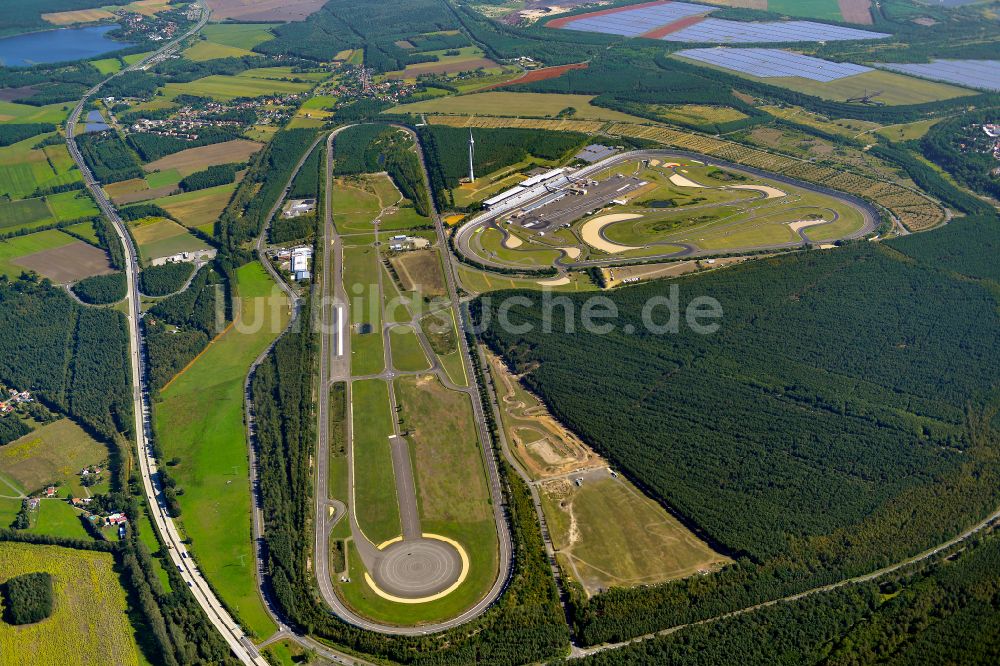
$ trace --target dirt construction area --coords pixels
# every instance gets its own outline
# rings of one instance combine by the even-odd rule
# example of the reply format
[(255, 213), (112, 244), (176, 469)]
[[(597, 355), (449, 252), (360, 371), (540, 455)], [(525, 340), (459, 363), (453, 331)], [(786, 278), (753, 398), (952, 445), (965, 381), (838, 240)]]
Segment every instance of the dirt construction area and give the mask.
[(108, 274), (113, 272), (105, 252), (85, 242), (80, 241), (63, 246), (20, 257), (13, 263), (26, 269), (34, 271), (60, 284), (71, 283), (90, 276)]
[(503, 419), (510, 435), (510, 446), (533, 479), (540, 480), (556, 477), (575, 471), (606, 467), (607, 463), (574, 434), (562, 426), (550, 413), (544, 403), (527, 391), (498, 358), (491, 355), (490, 360), (503, 408)]

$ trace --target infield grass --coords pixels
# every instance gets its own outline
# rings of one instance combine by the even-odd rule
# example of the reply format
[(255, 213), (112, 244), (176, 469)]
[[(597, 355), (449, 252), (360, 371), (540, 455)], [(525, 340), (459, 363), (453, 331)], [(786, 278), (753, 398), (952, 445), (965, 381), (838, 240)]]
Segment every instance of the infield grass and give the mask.
[[(384, 356), (382, 332), (382, 298), (378, 287), (379, 255), (377, 248), (369, 246), (344, 248), (344, 283), (350, 302), (351, 321), (353, 325), (351, 337), (351, 367), (353, 375), (364, 375), (380, 373), (384, 368)], [(357, 328), (362, 325), (367, 325), (371, 328), (369, 333), (361, 333)]]
[(390, 341), (392, 353), (392, 362), (396, 370), (405, 371), (420, 371), (429, 369), (430, 365), (418, 338), (411, 326), (399, 325), (390, 329)]
[(377, 545), (402, 533), (389, 440), (393, 430), (387, 383), (380, 379), (353, 381), (352, 389), (353, 451), (355, 486), (354, 493), (354, 502), (358, 523), (368, 539)]

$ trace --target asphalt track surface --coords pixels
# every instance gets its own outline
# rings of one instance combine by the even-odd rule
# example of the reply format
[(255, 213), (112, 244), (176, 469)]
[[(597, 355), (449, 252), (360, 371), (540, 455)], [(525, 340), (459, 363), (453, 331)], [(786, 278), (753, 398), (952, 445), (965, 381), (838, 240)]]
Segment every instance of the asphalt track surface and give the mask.
[[(873, 205), (856, 196), (821, 186), (801, 181), (785, 176), (691, 152), (665, 149), (631, 151), (619, 154), (583, 168), (574, 174), (574, 178), (583, 178), (627, 161), (647, 159), (666, 159), (677, 157), (700, 161), (706, 165), (730, 169), (829, 196), (852, 206), (860, 211), (864, 218), (864, 223), (859, 230), (844, 236), (840, 240), (861, 238), (876, 230), (880, 222), (880, 215)], [(527, 267), (509, 264), (477, 254), (471, 246), (473, 236), (477, 230), (491, 224), (498, 218), (512, 211), (502, 208), (480, 214), (460, 227), (454, 237), (454, 245), (457, 252), (464, 258), (489, 268), (517, 269), (527, 273), (540, 271), (546, 267)], [(567, 261), (565, 254), (554, 262), (556, 267), (563, 270), (585, 268), (612, 264), (616, 266), (657, 261), (704, 256), (714, 256), (720, 254), (720, 250), (701, 250), (690, 244), (672, 242), (671, 246), (682, 246), (679, 250), (635, 258), (611, 257), (579, 261)], [(726, 254), (765, 250), (791, 249), (804, 246), (806, 242), (801, 233), (798, 240), (777, 244), (726, 249)]]
[[(458, 616), (445, 621), (414, 626), (395, 626), (363, 617), (347, 606), (332, 587), (328, 559), (330, 531), (343, 516), (348, 520), (354, 542), (365, 565), (380, 588), (399, 597), (420, 598), (446, 589), (459, 577), (461, 565), (455, 548), (445, 542), (421, 536), (407, 447), (393, 446), (393, 467), (403, 529), (403, 540), (380, 550), (366, 537), (357, 520), (353, 499), (355, 484), (353, 464), (348, 464), (348, 485), (351, 496), (347, 510), (330, 515), (329, 484), (329, 387), (336, 382), (345, 382), (347, 440), (345, 446), (349, 462), (353, 460), (353, 430), (351, 386), (351, 364), (348, 298), (343, 282), (343, 244), (333, 223), (332, 196), (332, 147), (334, 135), (345, 128), (338, 128), (327, 141), (326, 201), (324, 227), (321, 307), (320, 366), (320, 402), (318, 409), (317, 475), (315, 505), (315, 568), (319, 593), (334, 614), (350, 624), (376, 632), (400, 635), (421, 635), (443, 631), (470, 621), (491, 606), (505, 589), (512, 567), (512, 545), (497, 465), (493, 452), (480, 396), (476, 388), (455, 385), (441, 367), (417, 321), (410, 322), (433, 367), (419, 373), (394, 372), (391, 353), (389, 317), (383, 316), (382, 331), (386, 371), (374, 376), (387, 381), (392, 414), (396, 406), (393, 378), (407, 374), (435, 374), (447, 389), (465, 393), (470, 397), (491, 495), (499, 545), (499, 570), (492, 587), (482, 599)], [(459, 340), (466, 376), (474, 377), (462, 320), (453, 267), (447, 261), (445, 273), (450, 301), (458, 322)], [(440, 217), (435, 209), (432, 215), (442, 252), (448, 247)], [(419, 142), (410, 128), (399, 127), (413, 136), (428, 188), (426, 167)], [(400, 435), (394, 418), (393, 441)], [(380, 294), (384, 270), (379, 272)]]

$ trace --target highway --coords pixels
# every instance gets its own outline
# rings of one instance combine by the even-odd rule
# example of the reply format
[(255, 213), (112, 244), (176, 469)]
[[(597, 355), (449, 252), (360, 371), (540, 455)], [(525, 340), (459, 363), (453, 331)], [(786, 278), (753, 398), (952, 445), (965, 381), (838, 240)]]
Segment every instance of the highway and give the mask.
[[(864, 217), (864, 223), (860, 229), (844, 237), (848, 239), (862, 238), (877, 229), (881, 217), (873, 205), (856, 196), (814, 184), (696, 153), (670, 149), (650, 149), (623, 152), (582, 168), (573, 174), (573, 179), (586, 178), (624, 162), (645, 159), (666, 159), (679, 157), (703, 162), (707, 165), (726, 168), (833, 197), (858, 209)], [(497, 268), (518, 268), (527, 273), (533, 272), (531, 267), (514, 266), (477, 254), (470, 244), (476, 231), (492, 223), (500, 217), (545, 196), (548, 192), (540, 187), (538, 195), (530, 200), (520, 200), (514, 205), (501, 204), (474, 217), (459, 228), (454, 237), (455, 250), (465, 258), (488, 267)], [(577, 261), (566, 261), (564, 255), (555, 261), (558, 269), (581, 269), (594, 266), (623, 265), (679, 258), (718, 255), (720, 250), (702, 250), (688, 245), (680, 250), (673, 250), (660, 255), (650, 255), (632, 258), (614, 257)], [(729, 253), (773, 249), (791, 249), (805, 245), (805, 240), (801, 240), (771, 245), (729, 249)], [(671, 246), (686, 245), (679, 242), (670, 242)]]
[(183, 40), (201, 30), (208, 21), (209, 11), (202, 4), (202, 15), (197, 24), (178, 38), (147, 58), (106, 79), (89, 90), (72, 111), (66, 126), (67, 146), (83, 177), (84, 183), (106, 218), (112, 223), (124, 249), (128, 312), (126, 316), (130, 343), (130, 367), (132, 376), (134, 425), (139, 465), (144, 491), (150, 506), (151, 517), (167, 550), (168, 558), (178, 570), (207, 617), (242, 663), (257, 666), (267, 666), (268, 662), (259, 653), (248, 636), (231, 616), (206, 582), (193, 557), (189, 555), (172, 519), (168, 514), (156, 463), (149, 443), (152, 433), (150, 402), (144, 359), (144, 347), (140, 323), (140, 297), (137, 286), (139, 268), (137, 252), (126, 225), (104, 193), (83, 159), (75, 141), (75, 130), (87, 101), (97, 93), (103, 85), (123, 72), (138, 70), (176, 51)]

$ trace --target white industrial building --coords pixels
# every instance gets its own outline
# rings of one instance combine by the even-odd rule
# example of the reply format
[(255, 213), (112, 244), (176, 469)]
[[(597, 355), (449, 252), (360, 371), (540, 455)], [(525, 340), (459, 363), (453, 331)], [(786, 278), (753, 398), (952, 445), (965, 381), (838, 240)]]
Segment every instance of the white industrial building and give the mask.
[(309, 269), (313, 253), (312, 248), (307, 246), (303, 246), (294, 248), (291, 253), (290, 271), (296, 281), (308, 280), (311, 276)]

